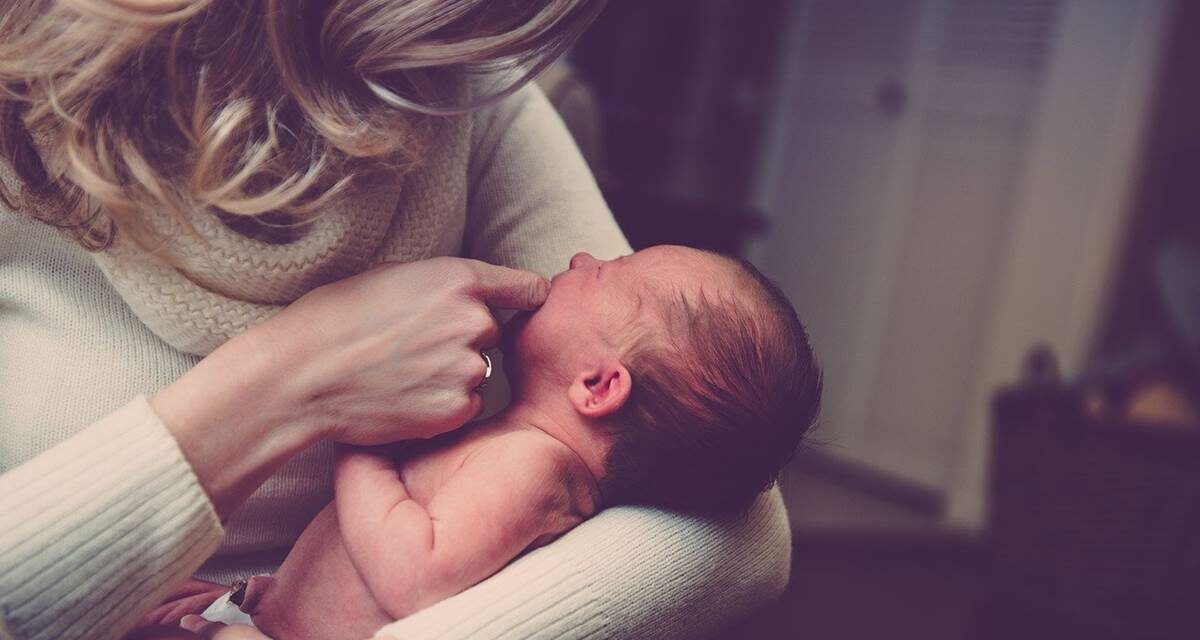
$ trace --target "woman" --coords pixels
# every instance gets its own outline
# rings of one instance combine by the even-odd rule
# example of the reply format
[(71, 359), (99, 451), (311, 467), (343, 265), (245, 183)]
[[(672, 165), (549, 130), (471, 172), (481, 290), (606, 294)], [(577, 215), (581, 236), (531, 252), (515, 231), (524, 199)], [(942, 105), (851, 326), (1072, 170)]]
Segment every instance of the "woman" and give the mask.
[[(538, 69), (563, 50), (599, 9), (588, 0), (499, 3), (482, 0), (345, 0), (333, 3), (128, 0), (0, 0), (0, 153), (6, 161), (0, 238), (0, 638), (117, 638), (189, 575), (222, 582), (272, 569), (315, 511), (328, 500), (331, 442), (374, 443), (431, 435), (456, 427), (479, 411), (484, 350), (497, 343), (497, 325), (487, 307), (534, 308), (545, 294), (544, 276), (562, 269), (575, 250), (611, 257), (629, 251), (568, 135), (541, 94), (511, 69)], [(787, 528), (777, 493), (764, 498), (745, 522), (704, 522), (649, 510), (614, 509), (472, 589), (384, 629), (395, 638), (525, 636), (541, 629), (557, 637), (689, 637), (713, 629), (783, 588), (788, 568)]]

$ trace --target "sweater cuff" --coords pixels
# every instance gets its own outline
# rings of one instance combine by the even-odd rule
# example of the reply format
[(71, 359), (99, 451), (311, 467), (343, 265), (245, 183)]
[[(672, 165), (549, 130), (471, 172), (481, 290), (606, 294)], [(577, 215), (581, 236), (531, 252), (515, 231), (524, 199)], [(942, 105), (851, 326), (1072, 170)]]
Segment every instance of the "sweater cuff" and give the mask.
[(82, 638), (119, 638), (145, 611), (162, 600), (176, 583), (188, 577), (217, 547), (224, 533), (216, 513), (176, 442), (142, 395), (122, 408), (24, 464), (0, 476), (0, 513), (5, 524), (0, 529), (0, 638), (19, 640)]

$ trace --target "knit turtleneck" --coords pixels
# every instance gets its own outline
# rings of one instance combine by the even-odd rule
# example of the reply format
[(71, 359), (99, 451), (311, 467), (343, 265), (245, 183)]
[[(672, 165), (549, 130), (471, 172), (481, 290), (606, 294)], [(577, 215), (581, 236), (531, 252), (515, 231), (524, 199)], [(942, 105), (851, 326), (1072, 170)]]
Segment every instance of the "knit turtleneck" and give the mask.
[(435, 145), (416, 170), (406, 175), (374, 175), (358, 183), (346, 197), (333, 202), (289, 243), (275, 244), (243, 235), (208, 212), (192, 215), (193, 233), (173, 217), (164, 215), (149, 217), (151, 229), (164, 241), (159, 254), (151, 253), (120, 233), (109, 250), (94, 255), (98, 265), (132, 310), (154, 333), (179, 350), (204, 356), (227, 340), (270, 317), (281, 308), (316, 287), (358, 273), (384, 261), (410, 261), (458, 253), (466, 200), (466, 161), (469, 150), (469, 118), (444, 119)]

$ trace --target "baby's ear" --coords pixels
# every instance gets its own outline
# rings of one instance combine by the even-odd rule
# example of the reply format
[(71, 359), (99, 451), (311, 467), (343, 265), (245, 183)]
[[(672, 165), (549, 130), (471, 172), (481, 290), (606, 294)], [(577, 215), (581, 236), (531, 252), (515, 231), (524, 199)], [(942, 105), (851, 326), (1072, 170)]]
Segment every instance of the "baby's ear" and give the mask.
[(628, 369), (617, 360), (612, 360), (582, 371), (572, 383), (568, 391), (569, 398), (576, 411), (585, 418), (596, 419), (611, 415), (620, 410), (627, 400), (632, 390), (632, 382)]

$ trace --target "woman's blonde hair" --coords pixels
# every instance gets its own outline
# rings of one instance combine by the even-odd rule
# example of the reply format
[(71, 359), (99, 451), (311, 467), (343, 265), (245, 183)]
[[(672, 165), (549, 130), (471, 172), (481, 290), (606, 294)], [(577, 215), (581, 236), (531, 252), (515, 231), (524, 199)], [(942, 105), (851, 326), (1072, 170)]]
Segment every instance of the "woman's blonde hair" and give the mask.
[[(199, 209), (234, 216), (257, 216), (281, 211), (286, 219), (302, 219), (345, 191), (355, 178), (376, 170), (408, 170), (419, 162), (434, 117), (466, 111), (510, 94), (566, 49), (602, 8), (601, 0), (0, 0), (0, 156), (10, 164), (20, 188), (0, 184), (0, 198), (7, 206), (64, 229), (83, 246), (95, 250), (109, 246), (118, 230), (145, 245), (153, 236), (143, 219), (145, 212), (164, 208), (187, 225), (187, 213)], [(503, 84), (462, 104), (445, 80), (468, 75), (503, 79)]]

